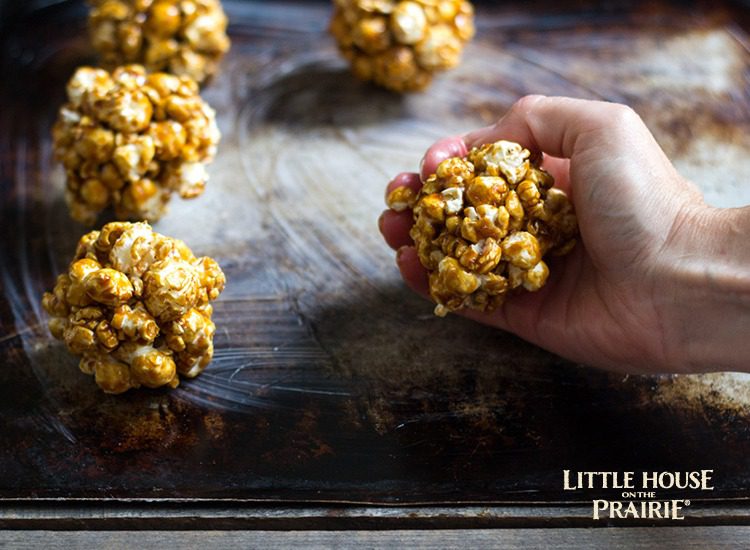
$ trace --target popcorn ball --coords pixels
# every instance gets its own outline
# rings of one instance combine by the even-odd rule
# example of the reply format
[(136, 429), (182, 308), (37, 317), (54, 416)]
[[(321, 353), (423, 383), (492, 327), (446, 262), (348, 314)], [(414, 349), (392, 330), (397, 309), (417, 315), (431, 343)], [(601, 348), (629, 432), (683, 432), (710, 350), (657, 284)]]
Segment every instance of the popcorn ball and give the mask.
[(518, 144), (506, 140), (471, 149), (466, 158), (448, 158), (441, 163), (417, 193), (407, 187), (399, 187), (390, 192), (387, 198), (388, 206), (399, 212), (413, 207), (414, 223), (410, 232), (421, 264), (429, 271), (429, 292), (436, 303), (435, 314), (439, 316), (467, 307), (482, 311), (490, 311), (501, 305), (508, 293), (539, 290), (547, 281), (550, 270), (542, 258), (546, 255), (565, 255), (574, 247), (579, 229), (572, 205), (564, 192), (553, 187), (553, 178), (538, 165), (541, 158), (532, 158), (530, 152)]
[(179, 384), (179, 375), (192, 378), (201, 373), (212, 359), (214, 327), (210, 302), (218, 297), (225, 284), (225, 277), (218, 264), (209, 257), (196, 258), (184, 242), (155, 233), (147, 223), (112, 222), (82, 237), (67, 272), (58, 276), (54, 290), (43, 295), (42, 305), (50, 316), (48, 324), (53, 336), (65, 342), (70, 352), (81, 357), (80, 370), (95, 377), (95, 381), (105, 393), (119, 394), (131, 388), (169, 386), (173, 388)]
[(473, 5), (466, 0), (335, 0), (335, 7), (330, 30), (344, 56), (351, 64), (354, 74), (359, 78), (398, 92), (418, 91), (428, 87), (434, 73), (454, 67), (459, 63), (464, 44), (474, 36)]
[(111, 69), (127, 63), (141, 63), (150, 71), (165, 71), (180, 76), (188, 76), (200, 84), (216, 73), (220, 59), (228, 51), (230, 43), (226, 33), (227, 20), (219, 0), (88, 0), (91, 7), (89, 17), (89, 27), (94, 48), (101, 54), (104, 66)]
[(117, 69), (111, 74), (104, 70), (87, 67), (79, 68), (67, 85), (68, 102), (62, 107), (52, 133), (55, 157), (63, 164), (67, 178), (66, 199), (73, 219), (92, 226), (101, 212), (111, 206), (117, 219), (156, 220), (164, 213), (171, 194), (176, 191), (183, 198), (196, 197), (203, 192), (208, 177), (205, 166), (215, 155), (220, 136), (213, 110), (199, 97), (197, 84), (188, 77), (178, 77), (164, 73), (147, 74), (141, 65), (128, 65)]

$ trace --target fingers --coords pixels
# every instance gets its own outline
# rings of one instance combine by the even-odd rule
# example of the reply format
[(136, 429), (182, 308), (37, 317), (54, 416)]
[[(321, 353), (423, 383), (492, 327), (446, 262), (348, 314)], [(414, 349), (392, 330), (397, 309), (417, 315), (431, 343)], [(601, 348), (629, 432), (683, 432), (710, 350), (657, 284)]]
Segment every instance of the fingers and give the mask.
[[(496, 124), (470, 132), (462, 136), (454, 136), (440, 140), (430, 147), (423, 158), (421, 168), (421, 176), (423, 180), (436, 171), (437, 166), (447, 158), (465, 156), (471, 148), (503, 139), (517, 142), (535, 151), (541, 151), (552, 157), (565, 158), (572, 156), (576, 139), (580, 133), (615, 123), (619, 118), (612, 113), (629, 109), (621, 105), (568, 98), (537, 96), (526, 96), (515, 103), (509, 111)], [(553, 161), (557, 165), (561, 164)]]
[[(387, 244), (395, 250), (405, 246), (413, 244), (413, 242), (409, 235), (409, 231), (413, 223), (413, 216), (411, 210), (399, 212), (392, 210), (387, 210), (383, 212), (378, 220), (378, 226)], [(387, 200), (388, 195), (396, 188), (404, 186), (418, 192), (422, 185), (418, 173), (399, 173), (387, 186), (385, 195)]]
[(442, 139), (429, 148), (422, 161), (421, 174), (422, 181), (435, 171), (440, 162), (450, 157), (465, 156), (470, 148), (503, 139), (517, 142), (534, 151), (546, 153), (544, 165), (556, 179), (557, 185), (567, 191), (569, 186), (568, 175), (569, 164), (566, 159), (573, 157), (577, 149), (606, 149), (614, 156), (625, 150), (631, 152), (636, 143), (639, 149), (648, 150), (659, 156), (658, 161), (663, 163), (666, 159), (645, 125), (633, 110), (621, 104), (560, 97), (549, 97), (533, 95), (520, 98), (496, 124), (470, 132), (461, 137), (457, 136)]
[(387, 184), (385, 195), (386, 199), (393, 190), (399, 187), (410, 187), (413, 191), (418, 192), (422, 185), (421, 181), (418, 174), (410, 172), (402, 172), (395, 177)]
[(570, 160), (546, 155), (544, 155), (542, 167), (553, 176), (555, 182), (554, 186), (564, 191), (570, 196), (570, 178), (569, 174), (570, 168)]
[(407, 246), (399, 249), (397, 255), (397, 263), (403, 279), (412, 290), (425, 297), (429, 297), (429, 285), (427, 272), (420, 262), (415, 248), (411, 246)]
[(543, 96), (533, 95), (524, 97), (516, 102), (506, 114), (493, 125), (470, 132), (462, 137), (468, 149), (487, 143), (491, 143), (503, 139), (517, 142), (535, 151), (542, 151), (553, 156), (570, 158), (572, 151), (564, 152), (563, 140), (561, 135), (566, 131), (563, 121), (571, 117), (560, 114), (554, 115), (562, 120), (553, 125), (547, 124), (539, 125), (538, 120), (542, 112), (546, 111), (549, 115), (549, 108), (545, 108), (544, 104), (553, 100)]
[(535, 151), (540, 151), (556, 157), (570, 158), (574, 155), (579, 138), (584, 135), (594, 133), (619, 134), (624, 125), (629, 130), (636, 128), (640, 133), (646, 128), (631, 108), (619, 104), (560, 97), (550, 97), (531, 95), (522, 98), (494, 125), (471, 132), (463, 136), (463, 140), (468, 148), (503, 139), (515, 141)]
[(454, 136), (440, 140), (430, 147), (421, 162), (421, 176), (423, 181), (436, 171), (437, 167), (443, 160), (453, 157), (464, 157), (468, 152), (468, 148), (461, 136)]
[(395, 250), (408, 245), (412, 245), (413, 241), (409, 235), (409, 232), (414, 222), (411, 210), (400, 212), (396, 212), (392, 210), (386, 210), (381, 215), (378, 221), (379, 228), (387, 244)]

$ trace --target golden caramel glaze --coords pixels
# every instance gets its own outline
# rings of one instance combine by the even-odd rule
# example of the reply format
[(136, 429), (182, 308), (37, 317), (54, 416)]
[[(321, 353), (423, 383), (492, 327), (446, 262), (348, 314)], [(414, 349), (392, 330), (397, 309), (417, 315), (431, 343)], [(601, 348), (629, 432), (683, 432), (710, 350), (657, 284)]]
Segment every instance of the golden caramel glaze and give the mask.
[(64, 342), (71, 353), (81, 356), (80, 370), (94, 376), (98, 385), (107, 393), (119, 393), (141, 386), (153, 388), (164, 386), (177, 387), (180, 375), (194, 377), (201, 373), (212, 359), (214, 327), (210, 302), (215, 300), (224, 288), (226, 280), (220, 267), (213, 259), (206, 257), (197, 258), (182, 241), (155, 233), (147, 223), (113, 222), (82, 237), (67, 272), (58, 276), (54, 290), (43, 295), (42, 306), (50, 316), (49, 325), (52, 335)]
[(217, 73), (220, 60), (229, 49), (230, 43), (226, 33), (227, 19), (219, 0), (89, 0), (90, 8), (88, 24), (93, 46), (101, 56), (104, 68), (113, 69), (120, 65), (136, 63), (144, 65), (149, 71), (163, 71), (179, 76), (186, 76), (201, 84)]
[(509, 292), (538, 291), (547, 281), (550, 270), (542, 258), (546, 255), (566, 255), (575, 245), (578, 228), (572, 205), (564, 192), (553, 187), (553, 178), (539, 166), (528, 150), (513, 142), (500, 141), (472, 149), (465, 158), (450, 158), (443, 161), (425, 182), (418, 195), (405, 187), (396, 188), (389, 193), (386, 204), (395, 211), (413, 207), (414, 223), (409, 234), (414, 242), (420, 262), (428, 271), (430, 294), (437, 304), (434, 312), (439, 316), (466, 307), (484, 311), (492, 310), (501, 305)]
[(111, 205), (117, 219), (155, 220), (162, 216), (173, 191), (185, 198), (196, 197), (203, 192), (208, 176), (204, 167), (215, 155), (220, 136), (213, 110), (199, 97), (197, 84), (191, 79), (162, 73), (148, 74), (141, 65), (129, 65), (118, 68), (111, 74), (101, 69), (81, 66), (67, 84), (68, 101), (60, 110), (52, 132), (55, 157), (62, 163), (66, 174), (66, 200), (73, 218), (87, 225), (94, 224), (100, 212)]
[(421, 91), (430, 84), (434, 73), (454, 67), (459, 63), (464, 44), (474, 36), (474, 12), (472, 4), (466, 0), (407, 0), (403, 1), (377, 0), (335, 0), (333, 17), (330, 23), (329, 29), (344, 57), (351, 63), (352, 71), (357, 77), (397, 92)]

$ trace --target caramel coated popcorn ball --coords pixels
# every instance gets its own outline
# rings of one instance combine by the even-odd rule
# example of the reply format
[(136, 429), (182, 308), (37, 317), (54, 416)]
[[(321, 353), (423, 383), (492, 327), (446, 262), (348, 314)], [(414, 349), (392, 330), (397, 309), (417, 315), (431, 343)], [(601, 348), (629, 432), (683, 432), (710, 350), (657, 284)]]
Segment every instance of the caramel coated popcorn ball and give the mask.
[(459, 63), (464, 44), (474, 36), (473, 5), (466, 0), (335, 0), (335, 7), (330, 30), (344, 56), (351, 64), (354, 74), (359, 78), (398, 92), (418, 91), (428, 87), (434, 73), (454, 67)]
[(212, 359), (214, 327), (210, 302), (218, 297), (225, 284), (224, 274), (216, 262), (208, 257), (197, 258), (182, 241), (155, 233), (147, 223), (112, 222), (83, 236), (79, 241), (75, 256), (66, 273), (59, 275), (53, 291), (44, 293), (42, 304), (49, 315), (49, 328), (54, 337), (63, 341), (71, 353), (81, 356), (79, 367), (84, 373), (94, 375), (96, 382), (105, 393), (117, 394), (142, 386), (153, 388), (167, 385), (173, 388), (179, 384), (179, 375), (191, 378), (201, 373)]
[(196, 197), (203, 192), (208, 176), (204, 166), (214, 158), (220, 137), (213, 110), (199, 97), (197, 84), (188, 77), (178, 77), (164, 73), (148, 74), (141, 65), (128, 65), (117, 69), (111, 74), (104, 70), (87, 67), (79, 68), (67, 85), (68, 102), (62, 107), (52, 133), (55, 157), (64, 165), (67, 178), (66, 199), (73, 219), (92, 226), (100, 212), (112, 205), (116, 219), (137, 219), (156, 220), (164, 213), (172, 192), (177, 192), (184, 198)]
[(511, 292), (539, 290), (547, 281), (549, 270), (543, 259), (545, 255), (565, 255), (574, 247), (579, 229), (572, 205), (564, 192), (553, 187), (553, 179), (521, 145), (506, 140), (471, 149), (466, 158), (450, 158), (443, 161), (426, 181), (418, 194), (406, 187), (399, 187), (390, 192), (387, 198), (388, 207), (398, 211), (413, 208), (414, 224), (410, 232), (421, 264), (428, 270), (430, 294), (436, 303), (435, 314), (440, 316), (465, 307), (485, 311), (497, 308)]
[(101, 55), (105, 67), (112, 69), (120, 65), (138, 62), (151, 71), (164, 71), (180, 76), (188, 76), (200, 84), (216, 73), (220, 59), (229, 48), (230, 42), (226, 34), (227, 20), (219, 0), (88, 0), (91, 7), (89, 17), (89, 28), (94, 47)]

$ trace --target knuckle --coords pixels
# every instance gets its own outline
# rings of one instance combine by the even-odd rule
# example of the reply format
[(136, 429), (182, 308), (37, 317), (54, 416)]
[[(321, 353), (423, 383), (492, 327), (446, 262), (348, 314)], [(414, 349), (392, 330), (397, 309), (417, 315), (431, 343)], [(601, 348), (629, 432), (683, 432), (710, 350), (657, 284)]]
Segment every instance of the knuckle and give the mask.
[(511, 108), (511, 113), (520, 115), (525, 114), (532, 110), (540, 100), (544, 99), (544, 96), (536, 94), (532, 94), (524, 96), (517, 100)]
[(615, 103), (608, 106), (608, 111), (606, 114), (609, 120), (609, 124), (614, 128), (623, 130), (623, 129), (627, 130), (637, 126), (642, 126), (643, 123), (639, 115), (628, 105)]
[(636, 112), (630, 106), (623, 104), (615, 103), (612, 107), (613, 113), (619, 118), (624, 120), (631, 119), (637, 119), (639, 118)]

